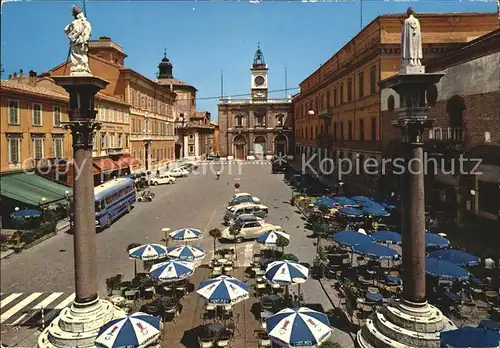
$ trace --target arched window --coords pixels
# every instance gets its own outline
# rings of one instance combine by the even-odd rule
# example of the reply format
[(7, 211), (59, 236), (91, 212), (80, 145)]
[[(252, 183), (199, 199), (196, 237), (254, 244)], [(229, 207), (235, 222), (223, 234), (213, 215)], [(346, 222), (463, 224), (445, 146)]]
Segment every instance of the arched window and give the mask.
[(452, 127), (463, 127), (463, 113), (466, 108), (465, 103), (463, 98), (457, 95), (453, 95), (448, 101), (446, 107), (446, 112), (448, 113), (449, 121), (449, 125)]
[(235, 125), (238, 127), (242, 127), (243, 125), (243, 115), (236, 115), (235, 118)]
[(283, 127), (284, 125), (284, 115), (282, 114), (278, 114), (276, 117), (276, 125), (279, 127)]

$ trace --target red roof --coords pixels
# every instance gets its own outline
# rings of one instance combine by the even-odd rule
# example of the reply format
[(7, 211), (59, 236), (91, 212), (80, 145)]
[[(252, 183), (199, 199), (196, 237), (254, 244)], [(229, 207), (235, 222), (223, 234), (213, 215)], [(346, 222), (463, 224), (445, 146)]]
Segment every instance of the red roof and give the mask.
[(140, 162), (131, 156), (130, 155), (124, 156), (118, 160), (124, 163), (129, 167), (131, 168), (138, 167), (140, 166)]
[(98, 168), (103, 172), (111, 172), (119, 169), (120, 167), (116, 165), (114, 161), (108, 158), (97, 158), (93, 160), (94, 165)]

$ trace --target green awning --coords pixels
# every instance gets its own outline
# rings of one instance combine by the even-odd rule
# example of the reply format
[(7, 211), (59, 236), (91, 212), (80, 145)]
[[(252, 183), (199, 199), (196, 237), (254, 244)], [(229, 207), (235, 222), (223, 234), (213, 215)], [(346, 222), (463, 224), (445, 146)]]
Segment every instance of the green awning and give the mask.
[(46, 204), (61, 200), (66, 198), (66, 191), (69, 191), (69, 195), (73, 194), (71, 188), (57, 183), (33, 173), (15, 173), (17, 174), (4, 175), (0, 177), (0, 192), (2, 196), (38, 207), (42, 202), (42, 198), (46, 198), (45, 202)]

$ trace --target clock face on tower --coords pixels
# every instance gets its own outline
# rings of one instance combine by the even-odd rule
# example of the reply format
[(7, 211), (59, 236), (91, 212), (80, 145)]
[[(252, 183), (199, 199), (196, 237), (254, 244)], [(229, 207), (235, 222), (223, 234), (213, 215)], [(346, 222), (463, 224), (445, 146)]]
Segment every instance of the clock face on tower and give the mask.
[(255, 85), (260, 86), (264, 84), (265, 82), (265, 80), (263, 76), (257, 76), (254, 81), (255, 83)]

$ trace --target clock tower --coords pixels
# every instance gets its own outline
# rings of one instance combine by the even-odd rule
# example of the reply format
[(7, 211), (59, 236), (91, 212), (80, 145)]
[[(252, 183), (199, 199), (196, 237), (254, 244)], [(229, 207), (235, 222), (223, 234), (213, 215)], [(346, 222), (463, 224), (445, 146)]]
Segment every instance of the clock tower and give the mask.
[(255, 54), (253, 64), (251, 68), (251, 91), (252, 99), (257, 100), (267, 100), (268, 96), (268, 68), (265, 62), (264, 57), (259, 45)]

